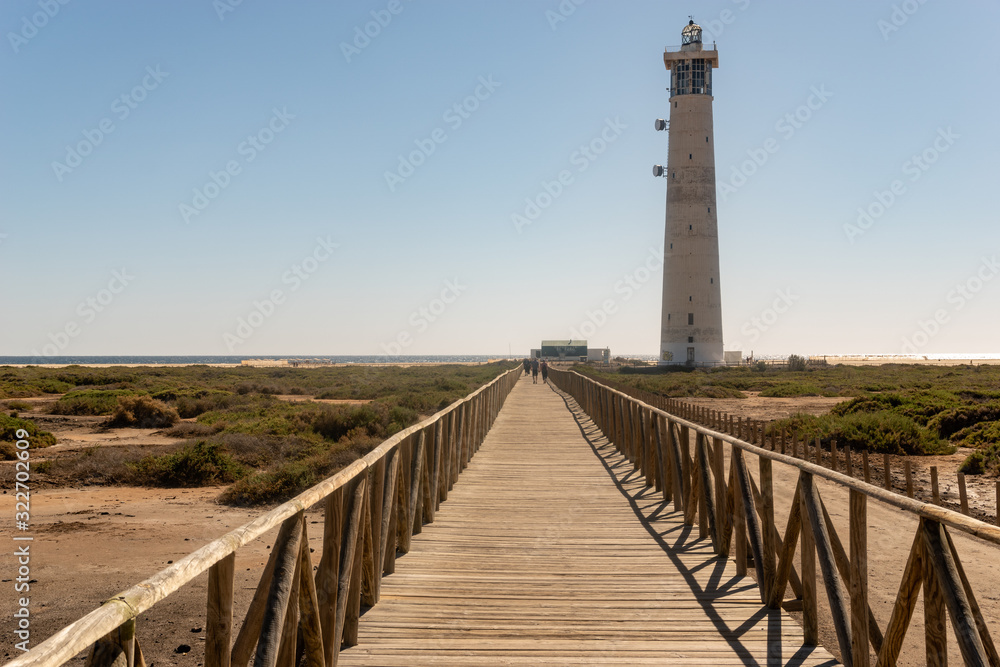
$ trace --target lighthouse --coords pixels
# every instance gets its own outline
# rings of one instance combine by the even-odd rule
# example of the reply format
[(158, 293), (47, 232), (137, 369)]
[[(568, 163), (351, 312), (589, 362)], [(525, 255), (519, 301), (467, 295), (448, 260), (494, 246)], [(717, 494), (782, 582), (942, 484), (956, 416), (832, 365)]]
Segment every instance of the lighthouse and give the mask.
[(718, 53), (714, 46), (709, 51), (702, 43), (702, 28), (692, 21), (682, 29), (682, 45), (677, 49), (666, 48), (663, 56), (665, 67), (670, 73), (669, 102), (669, 122), (657, 120), (655, 129), (668, 131), (668, 155), (666, 168), (654, 166), (654, 174), (667, 180), (660, 358), (660, 364), (697, 365), (723, 363), (723, 345), (712, 103), (712, 69), (718, 67)]

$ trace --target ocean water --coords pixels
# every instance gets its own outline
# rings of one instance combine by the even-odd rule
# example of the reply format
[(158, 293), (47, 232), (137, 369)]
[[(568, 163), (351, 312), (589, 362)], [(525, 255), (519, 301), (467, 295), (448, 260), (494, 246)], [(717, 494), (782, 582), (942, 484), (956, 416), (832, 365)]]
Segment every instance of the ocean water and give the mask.
[(59, 365), (78, 364), (151, 364), (174, 365), (215, 364), (240, 364), (243, 359), (282, 359), (302, 361), (344, 364), (413, 363), (484, 363), (492, 360), (508, 358), (508, 355), (438, 355), (416, 356), (362, 355), (317, 355), (313, 356), (291, 355), (220, 355), (195, 355), (191, 356), (0, 356), (0, 365), (51, 364)]

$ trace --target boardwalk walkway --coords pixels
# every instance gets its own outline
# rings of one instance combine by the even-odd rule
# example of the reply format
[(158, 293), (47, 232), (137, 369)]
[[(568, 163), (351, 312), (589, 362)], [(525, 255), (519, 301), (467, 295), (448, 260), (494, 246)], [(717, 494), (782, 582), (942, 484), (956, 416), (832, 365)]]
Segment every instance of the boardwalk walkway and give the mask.
[(826, 649), (802, 646), (802, 630), (786, 613), (765, 608), (752, 578), (737, 577), (734, 563), (714, 556), (709, 540), (701, 540), (652, 489), (648, 489), (572, 400), (543, 384), (522, 379), (513, 391), (482, 446), (429, 527), (414, 537), (411, 549), (383, 581), (380, 603), (361, 617), (359, 644), (340, 653), (340, 665), (574, 664), (769, 665), (837, 665)]

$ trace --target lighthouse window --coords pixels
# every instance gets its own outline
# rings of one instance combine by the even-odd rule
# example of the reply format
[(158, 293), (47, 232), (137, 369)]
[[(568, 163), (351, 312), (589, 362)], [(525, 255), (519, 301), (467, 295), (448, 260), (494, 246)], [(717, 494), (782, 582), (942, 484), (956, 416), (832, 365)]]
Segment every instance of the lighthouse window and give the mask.
[(694, 338), (693, 336), (689, 336), (688, 339), (688, 343), (692, 343), (694, 342)]
[(673, 245), (671, 242), (670, 247), (671, 251), (673, 249)]
[(693, 225), (689, 225), (689, 231), (693, 230)]
[(688, 325), (693, 325), (694, 323), (694, 313), (688, 313)]
[(710, 284), (714, 284), (714, 278), (710, 278)]
[(693, 299), (693, 297), (691, 296), (689, 296), (689, 301), (690, 303)]
[(706, 136), (706, 143), (709, 143), (709, 138), (710, 137)]
[(689, 160), (693, 159), (693, 154), (689, 154)]
[(708, 207), (708, 213), (711, 213), (711, 209), (712, 208)]

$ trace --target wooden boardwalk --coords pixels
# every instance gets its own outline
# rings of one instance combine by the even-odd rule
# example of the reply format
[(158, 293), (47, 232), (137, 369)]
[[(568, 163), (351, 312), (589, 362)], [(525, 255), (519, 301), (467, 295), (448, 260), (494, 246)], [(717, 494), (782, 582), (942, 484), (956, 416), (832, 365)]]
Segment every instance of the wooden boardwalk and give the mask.
[(412, 542), (411, 550), (397, 562), (395, 572), (383, 579), (379, 604), (361, 616), (359, 644), (340, 653), (340, 665), (576, 664), (765, 665), (837, 665), (826, 649), (802, 646), (802, 630), (786, 613), (767, 609), (752, 578), (736, 576), (735, 563), (715, 556), (709, 539), (699, 540), (696, 532), (633, 472), (633, 466), (619, 455), (572, 400), (544, 384), (519, 381), (482, 446), (434, 519)]

